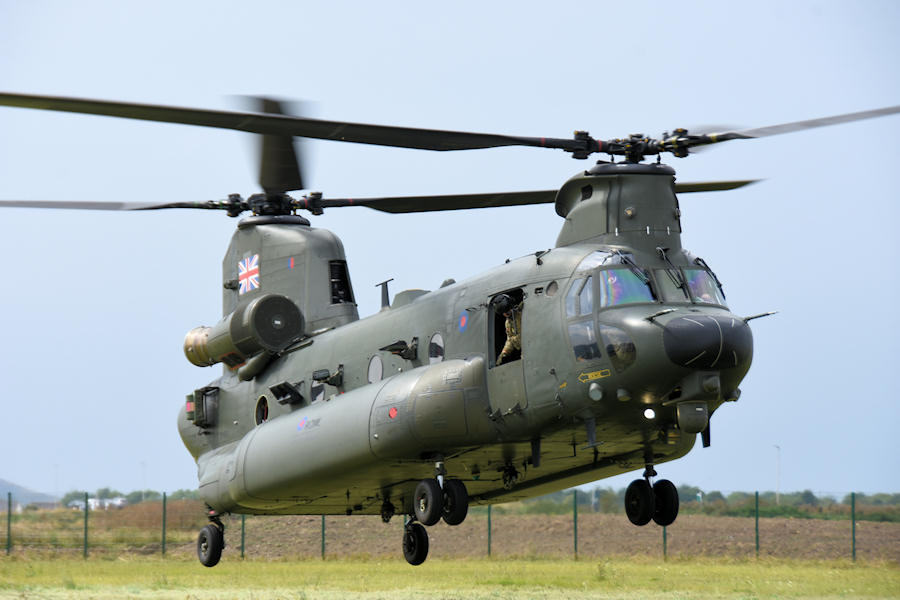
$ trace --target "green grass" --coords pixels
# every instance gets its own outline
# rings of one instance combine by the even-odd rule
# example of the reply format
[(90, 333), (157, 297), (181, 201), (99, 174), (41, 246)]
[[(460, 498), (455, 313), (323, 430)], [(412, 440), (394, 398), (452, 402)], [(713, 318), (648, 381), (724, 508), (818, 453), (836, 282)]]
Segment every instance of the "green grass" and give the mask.
[(124, 598), (197, 600), (211, 598), (268, 600), (280, 599), (383, 598), (623, 598), (896, 598), (900, 593), (900, 569), (895, 563), (877, 562), (754, 560), (671, 559), (667, 562), (634, 556), (599, 560), (430, 560), (420, 567), (411, 567), (401, 560), (309, 560), (272, 562), (228, 560), (209, 570), (193, 560), (142, 558), (44, 560), (12, 557), (0, 559), (0, 598), (46, 598), (101, 599)]

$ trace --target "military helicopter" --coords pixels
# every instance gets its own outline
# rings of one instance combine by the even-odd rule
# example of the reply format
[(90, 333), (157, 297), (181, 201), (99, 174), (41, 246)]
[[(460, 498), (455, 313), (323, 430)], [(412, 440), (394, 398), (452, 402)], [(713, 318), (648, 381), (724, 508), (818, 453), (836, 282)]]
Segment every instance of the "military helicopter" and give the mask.
[[(694, 133), (679, 128), (656, 139), (640, 135), (602, 141), (577, 131), (572, 139), (523, 137), (358, 124), (285, 115), (279, 102), (260, 98), (259, 112), (230, 112), (0, 92), (0, 105), (63, 111), (240, 130), (262, 135), (261, 193), (206, 202), (138, 203), (3, 201), (0, 206), (107, 210), (206, 209), (251, 215), (239, 221), (223, 261), (223, 319), (189, 331), (183, 344), (187, 360), (201, 368), (223, 364), (221, 375), (188, 394), (178, 416), (179, 435), (198, 465), (199, 491), (207, 506), (209, 523), (197, 536), (199, 562), (210, 567), (219, 562), (224, 545), (223, 514), (379, 514), (386, 524), (397, 514), (405, 516), (402, 554), (411, 565), (424, 563), (430, 546), (426, 526), (463, 523), (469, 507), (523, 499), (643, 468), (625, 492), (626, 515), (634, 525), (670, 525), (677, 517), (680, 502), (674, 483), (657, 477), (656, 467), (690, 452), (699, 433), (704, 447), (711, 445), (710, 418), (724, 402), (736, 401), (752, 360), (753, 342), (748, 322), (771, 313), (739, 317), (728, 310), (722, 284), (705, 261), (682, 248), (678, 193), (736, 189), (753, 181), (676, 183), (672, 167), (643, 160), (666, 153), (685, 158), (694, 148), (737, 139), (749, 139), (897, 113), (900, 106), (749, 130)], [(464, 281), (446, 280), (438, 290), (401, 290), (391, 302), (387, 282), (382, 283), (382, 311), (360, 320), (341, 240), (298, 214), (354, 205), (392, 213), (465, 209), (550, 203), (564, 220), (555, 247), (518, 258)], [(305, 189), (292, 140), (296, 137), (445, 151), (517, 145), (561, 149), (582, 160), (598, 152), (612, 157), (574, 175), (557, 190), (467, 195), (334, 199), (313, 192), (296, 198), (287, 192)]]

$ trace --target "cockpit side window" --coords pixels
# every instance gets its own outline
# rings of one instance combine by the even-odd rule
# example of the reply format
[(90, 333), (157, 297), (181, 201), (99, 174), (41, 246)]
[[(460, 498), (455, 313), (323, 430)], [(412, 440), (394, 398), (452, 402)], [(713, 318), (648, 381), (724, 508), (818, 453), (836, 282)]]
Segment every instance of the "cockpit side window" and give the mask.
[(615, 254), (611, 252), (603, 251), (594, 251), (582, 260), (576, 269), (576, 273), (580, 273), (585, 271), (589, 271), (601, 266), (621, 263), (621, 256), (632, 256), (629, 254)]
[(593, 277), (589, 276), (583, 279), (579, 278), (574, 281), (570, 289), (566, 299), (566, 312), (568, 317), (574, 317), (580, 315), (590, 315), (593, 311)]
[(599, 359), (601, 355), (595, 332), (593, 320), (584, 320), (573, 322), (568, 325), (570, 339), (575, 355), (577, 361), (587, 361)]
[(634, 269), (622, 268), (602, 270), (598, 272), (600, 293), (600, 307), (607, 307), (630, 303), (647, 302), (656, 302), (648, 280), (643, 279), (636, 274)]
[(707, 304), (716, 304), (724, 306), (726, 305), (724, 297), (719, 286), (711, 273), (704, 269), (692, 268), (684, 269), (686, 283), (693, 301), (698, 303)]

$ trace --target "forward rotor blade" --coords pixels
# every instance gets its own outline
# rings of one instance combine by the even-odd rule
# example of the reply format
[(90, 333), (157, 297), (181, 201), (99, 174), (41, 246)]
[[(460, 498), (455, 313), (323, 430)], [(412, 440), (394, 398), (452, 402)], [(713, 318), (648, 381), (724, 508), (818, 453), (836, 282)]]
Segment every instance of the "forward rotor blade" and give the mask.
[[(288, 191), (305, 189), (294, 138), (288, 135), (263, 134), (261, 144), (259, 184), (266, 193), (283, 193)], [(261, 113), (283, 115), (284, 111), (281, 103), (275, 100), (267, 98), (254, 98)]]
[(821, 127), (900, 113), (900, 105), (889, 107), (814, 119), (787, 123), (739, 131), (735, 133), (748, 138), (757, 138)]
[(675, 193), (681, 193), (720, 191), (726, 191), (735, 189), (756, 183), (761, 180), (734, 180), (732, 181), (691, 182), (679, 183), (675, 183)]
[(703, 134), (680, 139), (674, 138), (663, 141), (663, 144), (674, 142), (674, 146), (693, 148), (736, 139), (751, 139), (794, 132), (895, 114), (900, 112), (900, 105), (889, 107), (814, 119), (781, 124), (737, 131), (729, 131)]
[(555, 201), (557, 190), (546, 190), (542, 191), (533, 191), (479, 194), (394, 197), (351, 199), (326, 199), (321, 201), (322, 208), (350, 206), (362, 206), (389, 213), (405, 213), (484, 208), (551, 203)]
[(322, 120), (281, 115), (211, 110), (64, 97), (0, 93), (0, 105), (98, 115), (229, 129), (255, 133), (305, 137), (319, 139), (441, 151), (475, 149), (517, 145), (577, 150), (584, 146), (584, 142), (568, 139), (519, 137), (502, 135), (400, 127)]
[(18, 200), (0, 200), (0, 208), (11, 207), (53, 209), (97, 210), (112, 211), (152, 210), (176, 208), (207, 209), (221, 209), (225, 207), (213, 202), (184, 202), (160, 204), (148, 203), (106, 202), (64, 201), (40, 201)]
[[(351, 206), (362, 206), (388, 213), (406, 213), (485, 208), (554, 203), (559, 190), (531, 191), (481, 194), (392, 197), (351, 199), (325, 199), (320, 201), (321, 208), (331, 208)], [(729, 181), (675, 183), (675, 193), (703, 192), (733, 190), (754, 183), (759, 180), (737, 180)]]

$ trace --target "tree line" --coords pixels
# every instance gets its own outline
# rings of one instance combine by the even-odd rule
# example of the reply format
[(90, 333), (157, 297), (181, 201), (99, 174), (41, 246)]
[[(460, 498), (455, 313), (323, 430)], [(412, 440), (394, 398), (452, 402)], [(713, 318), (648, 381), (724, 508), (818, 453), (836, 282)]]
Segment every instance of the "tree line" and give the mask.
[[(86, 493), (91, 498), (95, 498), (103, 500), (121, 497), (125, 498), (128, 505), (138, 504), (142, 502), (154, 502), (162, 500), (162, 493), (155, 490), (137, 490), (127, 493), (122, 492), (108, 487), (98, 489), (94, 492), (89, 492), (85, 490), (73, 490), (66, 493), (59, 502), (64, 506), (68, 506), (73, 501), (83, 501)], [(187, 499), (200, 500), (197, 490), (180, 489), (166, 495), (168, 500), (176, 500)]]

